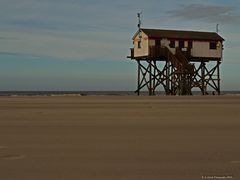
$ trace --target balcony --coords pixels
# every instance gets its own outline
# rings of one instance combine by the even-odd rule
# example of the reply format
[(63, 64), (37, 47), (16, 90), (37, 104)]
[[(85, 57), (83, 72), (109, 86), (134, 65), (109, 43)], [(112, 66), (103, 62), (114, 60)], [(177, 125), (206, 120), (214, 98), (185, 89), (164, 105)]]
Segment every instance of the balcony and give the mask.
[[(154, 46), (150, 46), (148, 50), (148, 56), (145, 55), (141, 56), (141, 52), (139, 53), (138, 51), (138, 55), (137, 57), (135, 53), (134, 55), (134, 48), (130, 48), (130, 56), (128, 56), (128, 58), (135, 59), (145, 58), (154, 59), (164, 59), (168, 58), (168, 51), (169, 51), (167, 47)], [(188, 59), (190, 56), (190, 49), (187, 49), (187, 51), (181, 51), (184, 56)]]
[(162, 58), (166, 58), (168, 54), (168, 51), (166, 47), (151, 46), (149, 48), (149, 57), (155, 59)]

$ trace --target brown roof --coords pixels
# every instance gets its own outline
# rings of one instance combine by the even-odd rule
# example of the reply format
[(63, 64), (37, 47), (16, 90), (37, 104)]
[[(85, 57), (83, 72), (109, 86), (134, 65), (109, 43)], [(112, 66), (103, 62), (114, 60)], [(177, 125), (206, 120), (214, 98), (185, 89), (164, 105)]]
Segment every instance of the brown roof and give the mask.
[(153, 29), (141, 29), (148, 37), (153, 38), (164, 38), (179, 39), (183, 39), (200, 40), (211, 40), (224, 41), (224, 39), (219, 35), (215, 32), (207, 32), (189, 31), (169, 30)]

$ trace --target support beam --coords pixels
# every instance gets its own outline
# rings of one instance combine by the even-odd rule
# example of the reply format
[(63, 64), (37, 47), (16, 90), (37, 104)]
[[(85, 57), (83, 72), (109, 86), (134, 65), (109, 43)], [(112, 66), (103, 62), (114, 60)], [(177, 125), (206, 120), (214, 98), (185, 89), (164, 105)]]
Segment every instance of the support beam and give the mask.
[(149, 87), (148, 92), (149, 90), (149, 95), (152, 96), (153, 95), (152, 90), (153, 92), (152, 86), (153, 88), (152, 81), (153, 79), (152, 78), (153, 74), (152, 76), (152, 64), (150, 63), (152, 63), (151, 59), (149, 62), (148, 60), (149, 72), (150, 70), (149, 75)]
[[(145, 88), (148, 90), (148, 94), (151, 96), (156, 94), (156, 89), (161, 86), (165, 91), (165, 95), (192, 95), (191, 89), (195, 87), (199, 88), (203, 95), (210, 94), (215, 94), (215, 92), (220, 95), (220, 67), (221, 61), (203, 61), (195, 62), (194, 73), (192, 74), (178, 72), (176, 68), (170, 61), (166, 60), (156, 61), (158, 60), (137, 60), (138, 67), (137, 69), (138, 73), (137, 78), (138, 78), (137, 83), (137, 90), (135, 91), (139, 96), (141, 90)], [(210, 90), (213, 92), (206, 92)], [(212, 66), (207, 66), (210, 64)]]
[(219, 96), (221, 92), (220, 89), (221, 89), (220, 86), (220, 66), (221, 62), (219, 61), (218, 60), (217, 71), (217, 76), (218, 82), (217, 80), (218, 88), (217, 90)]
[(137, 94), (139, 97), (140, 93), (140, 87), (139, 89), (140, 85), (140, 62), (141, 61), (137, 60), (138, 66), (138, 77), (137, 90)]
[[(201, 91), (203, 95), (214, 94), (215, 94), (215, 91), (219, 96), (220, 94), (220, 66), (221, 62), (219, 61), (212, 61), (204, 62), (206, 61), (201, 61), (199, 67), (197, 68), (195, 68), (194, 76), (192, 84), (192, 88), (194, 87), (198, 87)], [(212, 91), (212, 93), (210, 92), (208, 91)], [(196, 62), (195, 65), (196, 67)]]

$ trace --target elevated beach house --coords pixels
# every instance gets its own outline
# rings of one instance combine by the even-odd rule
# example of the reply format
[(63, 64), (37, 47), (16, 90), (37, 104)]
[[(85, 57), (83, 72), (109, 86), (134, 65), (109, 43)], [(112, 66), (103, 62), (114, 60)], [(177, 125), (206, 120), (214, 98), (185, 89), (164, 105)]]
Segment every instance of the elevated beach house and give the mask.
[[(157, 86), (162, 85), (165, 90), (166, 94), (177, 95), (175, 94), (184, 95), (188, 95), (192, 94), (191, 89), (195, 87), (200, 88), (202, 94), (208, 94), (207, 89), (214, 91), (220, 94), (220, 74), (219, 69), (223, 56), (223, 43), (224, 39), (216, 32), (209, 32), (187, 31), (174, 30), (152, 29), (139, 28), (132, 38), (134, 47), (131, 50), (130, 58), (138, 62), (138, 87), (136, 91), (139, 95), (140, 90), (147, 86), (150, 95), (153, 95)], [(164, 62), (167, 63), (163, 66), (157, 65), (157, 62)], [(213, 62), (216, 64), (210, 68), (206, 65)], [(148, 63), (147, 67), (144, 67), (143, 62)]]
[(169, 30), (153, 29), (141, 29), (136, 32), (132, 39), (133, 39), (134, 47), (132, 50), (131, 58), (157, 58), (165, 55), (164, 54), (163, 49), (166, 48), (176, 55), (176, 50), (177, 48), (183, 52), (188, 58), (193, 59), (197, 58), (206, 59), (211, 59), (211, 60), (215, 59), (220, 60), (222, 57), (223, 47), (223, 43), (224, 39), (221, 36), (214, 32), (208, 32), (186, 31)]

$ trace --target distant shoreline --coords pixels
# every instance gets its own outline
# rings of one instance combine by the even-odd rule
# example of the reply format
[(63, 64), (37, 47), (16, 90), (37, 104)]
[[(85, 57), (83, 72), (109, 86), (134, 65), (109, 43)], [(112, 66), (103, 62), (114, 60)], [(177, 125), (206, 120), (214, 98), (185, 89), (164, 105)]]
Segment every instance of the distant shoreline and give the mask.
[[(0, 91), (0, 96), (137, 96), (137, 94), (132, 91)], [(222, 90), (221, 95), (240, 95), (240, 91), (223, 91)], [(166, 96), (164, 91), (158, 91), (156, 94), (156, 96)], [(141, 96), (148, 96), (148, 92), (146, 91), (140, 93)], [(193, 95), (202, 95), (200, 91), (195, 91), (194, 90)], [(208, 95), (211, 96), (213, 95)]]

